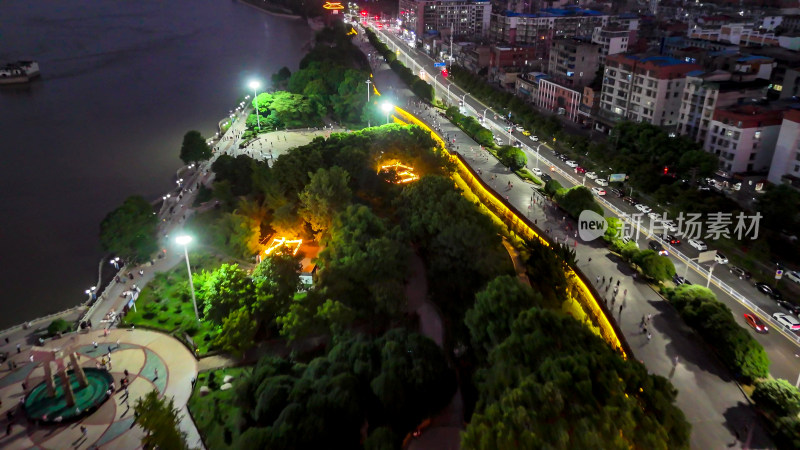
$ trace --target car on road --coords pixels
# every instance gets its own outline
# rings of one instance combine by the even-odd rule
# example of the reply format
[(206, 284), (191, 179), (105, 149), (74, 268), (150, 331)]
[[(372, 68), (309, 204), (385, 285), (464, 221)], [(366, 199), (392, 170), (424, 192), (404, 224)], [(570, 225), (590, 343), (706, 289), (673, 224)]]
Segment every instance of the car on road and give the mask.
[[(558, 155), (558, 159), (563, 160), (561, 161), (566, 161), (568, 160), (568, 156), (563, 154), (559, 154), (561, 155)], [(575, 163), (576, 165), (578, 164), (576, 163)]]
[(715, 262), (719, 264), (727, 264), (729, 261), (727, 257), (723, 254), (722, 254), (718, 252), (715, 255)]
[(634, 205), (638, 204), (638, 199), (631, 197), (628, 196), (623, 198), (623, 201), (629, 204)]
[(661, 215), (656, 212), (652, 211), (647, 214), (650, 219), (654, 221), (657, 221), (661, 219), (662, 217)]
[(800, 306), (797, 305), (788, 301), (782, 300), (776, 300), (776, 303), (781, 307), (789, 311), (795, 315), (796, 316), (800, 315)]
[(498, 145), (502, 145), (503, 143), (503, 139), (495, 135), (494, 140)]
[(679, 276), (678, 274), (674, 275), (672, 281), (678, 286), (685, 284), (689, 285), (693, 284), (683, 277)]
[(652, 211), (650, 207), (644, 204), (640, 203), (635, 205), (635, 208), (643, 213), (648, 213)]
[(663, 237), (664, 240), (670, 243), (670, 245), (680, 245), (681, 241), (680, 239), (673, 235), (669, 234), (665, 234)]
[(636, 246), (638, 249), (638, 244), (633, 238), (633, 237), (629, 235), (624, 235), (621, 240), (624, 244), (628, 244), (629, 242), (633, 242)]
[(516, 131), (519, 132), (523, 132), (524, 130), (524, 128), (520, 125), (516, 125), (515, 128)]
[(786, 271), (785, 274), (786, 278), (796, 283), (800, 284), (800, 272), (794, 271)]
[(773, 314), (772, 317), (782, 326), (787, 329), (794, 330), (800, 330), (800, 323), (797, 319), (790, 315), (783, 313), (778, 312)]
[(768, 329), (765, 323), (759, 318), (753, 314), (745, 313), (744, 318), (745, 322), (757, 332), (762, 334), (768, 332)]
[(608, 181), (605, 179), (595, 179), (594, 182), (600, 186), (608, 186)]
[(586, 173), (586, 169), (580, 166), (579, 166), (574, 169), (575, 173), (580, 174), (584, 174)]
[(552, 178), (549, 174), (545, 173), (542, 173), (540, 177), (541, 180), (546, 183), (547, 182), (552, 180)]
[(679, 230), (677, 226), (670, 220), (664, 220), (663, 222), (662, 220), (662, 225), (665, 229), (671, 233), (678, 233)]
[(538, 177), (541, 177), (543, 173), (541, 169), (537, 168), (530, 169), (534, 175)]
[(729, 268), (730, 273), (731, 273), (735, 276), (736, 276), (740, 279), (750, 279), (752, 276), (752, 274), (744, 269), (737, 266), (731, 265)]
[(648, 245), (650, 249), (655, 251), (660, 255), (664, 256), (668, 255), (668, 252), (659, 242), (655, 241), (650, 241)]
[(613, 195), (618, 198), (620, 198), (624, 196), (624, 192), (622, 190), (618, 189), (614, 188), (616, 189), (611, 189), (610, 192)]
[(529, 136), (532, 134), (527, 130), (523, 130), (522, 133), (525, 136)]
[(593, 171), (591, 171), (585, 173), (585, 176), (590, 179), (595, 179), (597, 178), (597, 174)]
[(568, 166), (572, 168), (574, 168), (578, 166), (578, 163), (572, 160), (568, 160), (564, 163)]
[(534, 135), (530, 137), (532, 141), (536, 142), (540, 139), (537, 138), (539, 137)]
[(594, 194), (600, 196), (604, 196), (606, 195), (606, 191), (602, 188), (598, 187), (592, 187), (591, 190)]
[(689, 239), (688, 241), (689, 245), (700, 251), (704, 251), (707, 250), (707, 245), (701, 240), (693, 239)]
[(782, 299), (782, 295), (777, 289), (773, 288), (767, 284), (762, 282), (757, 282), (753, 284), (757, 290), (764, 294), (769, 296), (774, 299), (778, 300)]

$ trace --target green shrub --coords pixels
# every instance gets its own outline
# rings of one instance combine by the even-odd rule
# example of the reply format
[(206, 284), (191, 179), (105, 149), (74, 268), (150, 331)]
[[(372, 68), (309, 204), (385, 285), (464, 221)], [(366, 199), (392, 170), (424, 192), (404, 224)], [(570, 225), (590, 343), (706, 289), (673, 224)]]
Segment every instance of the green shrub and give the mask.
[(57, 318), (50, 323), (47, 329), (47, 336), (54, 336), (60, 333), (67, 333), (73, 329), (73, 325), (72, 323), (60, 318)]
[(579, 217), (581, 212), (585, 210), (591, 210), (602, 216), (603, 212), (602, 208), (596, 201), (591, 191), (586, 186), (575, 186), (571, 188), (564, 190), (563, 189), (556, 192), (554, 198), (558, 205), (563, 209), (571, 216), (575, 218)]
[(667, 298), (673, 305), (687, 324), (698, 332), (711, 347), (715, 349), (722, 360), (734, 373), (748, 380), (763, 378), (768, 375), (770, 362), (763, 347), (743, 328), (737, 324), (729, 308), (717, 300), (712, 291), (702, 286), (690, 285), (683, 285), (667, 291)]
[(527, 162), (527, 158), (525, 154), (521, 149), (511, 146), (502, 146), (498, 152), (498, 157), (501, 163), (513, 171), (516, 171), (524, 167)]
[(560, 191), (564, 189), (558, 181), (552, 179), (545, 183), (544, 191), (548, 196), (553, 197)]
[(752, 398), (760, 408), (779, 416), (792, 415), (796, 415), (800, 410), (800, 391), (784, 379), (766, 379), (758, 381), (752, 395)]

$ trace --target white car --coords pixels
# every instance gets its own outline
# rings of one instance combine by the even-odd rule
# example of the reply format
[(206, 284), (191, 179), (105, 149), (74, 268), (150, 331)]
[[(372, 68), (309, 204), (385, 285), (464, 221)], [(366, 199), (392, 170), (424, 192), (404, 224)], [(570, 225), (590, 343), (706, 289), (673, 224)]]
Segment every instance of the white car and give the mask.
[(635, 208), (643, 213), (648, 213), (652, 211), (652, 210), (649, 206), (640, 203), (640, 204), (635, 205)]
[(775, 321), (785, 328), (792, 330), (796, 330), (800, 329), (800, 323), (797, 319), (790, 315), (783, 313), (778, 312), (773, 314), (772, 316)]
[(572, 168), (574, 168), (578, 166), (578, 163), (572, 160), (569, 160), (565, 162), (566, 165)]
[(707, 245), (701, 240), (693, 239), (689, 239), (688, 242), (691, 246), (700, 251), (703, 251), (707, 250)]
[(670, 220), (666, 220), (662, 222), (662, 226), (666, 229), (672, 233), (678, 233), (679, 230), (677, 226)]
[(629, 242), (633, 242), (637, 247), (638, 249), (638, 244), (630, 235), (626, 235), (621, 239), (624, 244), (628, 244)]
[(515, 128), (517, 132), (523, 132), (524, 130), (524, 128), (520, 125), (516, 125)]
[(593, 193), (599, 196), (604, 196), (606, 195), (606, 191), (602, 188), (598, 187), (592, 187), (591, 190)]
[(605, 179), (595, 179), (594, 182), (600, 186), (608, 186), (608, 181)]
[(794, 271), (786, 271), (785, 274), (786, 278), (796, 283), (800, 284), (800, 272)]
[(729, 261), (727, 257), (720, 253), (716, 253), (715, 256), (715, 262), (717, 262), (719, 264), (727, 264)]
[(593, 180), (597, 178), (597, 174), (596, 173), (592, 171), (593, 172), (589, 172), (585, 173), (586, 178), (590, 179), (594, 179)]
[(538, 177), (540, 177), (542, 174), (543, 173), (541, 169), (537, 168), (533, 168), (532, 171), (532, 173)]
[(529, 137), (531, 138), (531, 140), (535, 142), (539, 140), (538, 137), (538, 136), (533, 135)]

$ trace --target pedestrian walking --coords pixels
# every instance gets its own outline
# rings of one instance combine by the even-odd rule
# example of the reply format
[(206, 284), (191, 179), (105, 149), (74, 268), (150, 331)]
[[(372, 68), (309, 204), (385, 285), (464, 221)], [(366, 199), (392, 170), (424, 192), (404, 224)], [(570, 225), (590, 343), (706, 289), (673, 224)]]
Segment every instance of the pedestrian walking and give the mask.
[(611, 308), (613, 308), (615, 303), (615, 297), (612, 297), (611, 302)]
[(18, 354), (21, 353), (21, 344), (17, 343), (19, 344), (16, 344), (16, 349)]
[(120, 339), (117, 339), (116, 342), (115, 349), (119, 349), (120, 345)]
[(620, 305), (619, 309), (619, 313), (620, 315), (625, 305), (624, 303)]
[(92, 344), (95, 350), (98, 348), (98, 343), (95, 341), (93, 341)]
[(82, 425), (81, 424), (80, 429), (82, 436), (82, 438), (86, 438), (88, 433), (88, 430), (86, 426)]
[(678, 365), (679, 361), (679, 356), (677, 355), (675, 355), (673, 359), (673, 365), (676, 366)]
[(620, 280), (617, 280), (617, 281), (616, 285), (619, 286), (620, 284)]
[(158, 379), (159, 375), (158, 373), (158, 369), (156, 367), (154, 370), (154, 374), (155, 376), (153, 380), (154, 381)]
[(648, 331), (647, 336), (648, 341), (650, 341), (652, 336), (650, 332), (649, 333)]
[(596, 278), (596, 284), (599, 284), (600, 280), (600, 278), (599, 274)]
[(605, 284), (605, 276), (603, 276), (602, 279), (602, 284)]
[(647, 323), (650, 323), (652, 318), (652, 314), (647, 314)]

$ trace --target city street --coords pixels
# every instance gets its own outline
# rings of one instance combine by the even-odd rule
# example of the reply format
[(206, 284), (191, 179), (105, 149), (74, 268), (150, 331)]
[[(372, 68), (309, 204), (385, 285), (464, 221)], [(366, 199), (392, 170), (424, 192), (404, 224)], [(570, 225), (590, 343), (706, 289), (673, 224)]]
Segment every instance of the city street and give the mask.
[[(626, 264), (612, 256), (601, 241), (587, 243), (578, 241), (576, 249), (579, 268), (592, 279), (599, 276), (621, 281), (618, 294), (611, 309), (616, 312), (623, 308), (615, 317), (634, 352), (633, 357), (643, 362), (651, 372), (669, 378), (678, 390), (677, 402), (693, 427), (691, 442), (693, 448), (719, 448), (726, 446), (753, 448), (769, 447), (771, 443), (745, 396), (733, 381), (729, 372), (682, 321), (676, 312), (648, 285), (632, 278), (632, 271)], [(563, 215), (544, 205), (532, 191), (532, 186), (510, 173), (492, 156), (457, 128), (444, 119), (439, 122), (443, 133), (454, 136), (460, 152), (476, 171), (480, 169), (484, 180), (502, 196), (506, 196), (516, 209), (536, 221), (540, 229), (551, 229), (552, 238), (575, 246), (574, 221), (569, 231), (564, 230)], [(385, 64), (373, 70), (379, 88), (386, 85), (403, 86)], [(416, 100), (409, 91), (396, 89), (402, 105)], [(612, 305), (612, 292), (608, 281), (599, 283), (598, 290), (607, 293), (608, 306)], [(649, 315), (653, 318), (648, 326), (651, 337), (641, 331), (639, 323)], [(472, 111), (487, 108), (467, 96), (466, 103)], [(553, 177), (566, 186), (572, 185), (566, 178), (554, 173)], [(428, 73), (436, 73), (429, 59), (424, 67)], [(529, 150), (529, 167), (536, 167), (535, 157)], [(402, 55), (409, 48), (404, 44), (396, 44)], [(453, 85), (450, 92), (460, 96), (464, 94)], [(428, 115), (424, 111), (417, 116), (426, 121)], [(549, 167), (548, 162), (542, 161), (541, 167)], [(437, 89), (437, 94), (444, 94), (445, 90)], [(501, 124), (495, 123), (493, 128), (502, 128)], [(508, 190), (509, 181), (515, 186)]]

